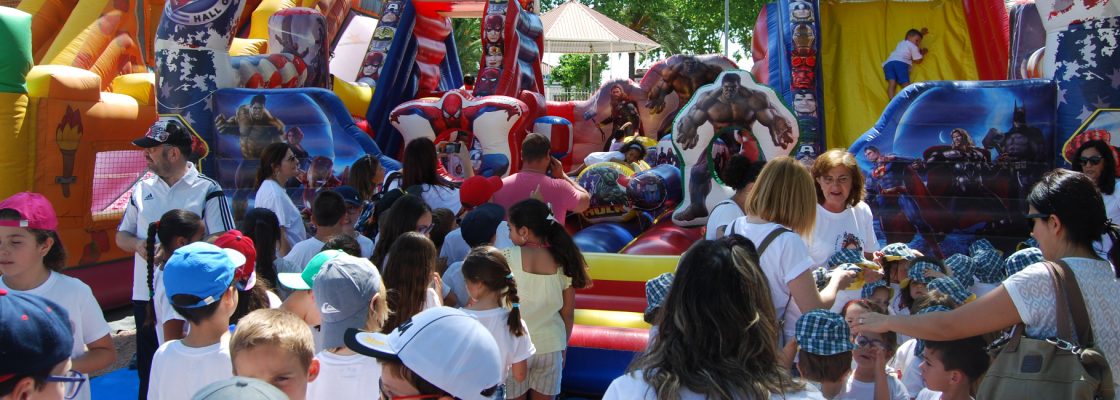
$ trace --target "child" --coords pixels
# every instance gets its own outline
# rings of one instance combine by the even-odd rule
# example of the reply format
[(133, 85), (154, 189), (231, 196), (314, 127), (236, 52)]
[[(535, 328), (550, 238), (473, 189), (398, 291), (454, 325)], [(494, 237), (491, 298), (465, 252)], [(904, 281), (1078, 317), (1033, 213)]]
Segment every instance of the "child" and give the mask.
[(320, 366), (318, 378), (307, 386), (307, 399), (336, 399), (379, 398), (378, 382), (381, 377), (381, 368), (375, 360), (362, 356), (347, 348), (344, 343), (344, 334), (351, 329), (374, 331), (381, 329), (389, 312), (385, 301), (386, 293), (380, 274), (369, 260), (343, 254), (326, 261), (314, 279), (312, 290), (317, 309), (321, 311), (321, 332), (319, 346), (324, 349), (316, 354)]
[(295, 267), (279, 256), (280, 239), (283, 233), (280, 229), (278, 217), (272, 211), (264, 208), (252, 208), (246, 215), (239, 229), (246, 236), (253, 240), (257, 256), (255, 269), (258, 279), (265, 281), (269, 288), (273, 288), (282, 300), (287, 298), (290, 293), (288, 289), (279, 284), (277, 276), (278, 272), (299, 272), (304, 266)]
[(345, 185), (337, 187), (332, 190), (341, 195), (346, 205), (346, 213), (345, 222), (342, 226), (342, 233), (352, 237), (358, 242), (360, 249), (360, 257), (367, 258), (371, 256), (373, 252), (374, 244), (373, 240), (357, 231), (356, 224), (362, 213), (364, 208), (364, 203), (361, 198), (358, 191), (353, 187)]
[(985, 350), (985, 341), (979, 337), (970, 337), (963, 339), (944, 342), (926, 341), (920, 369), (927, 387), (917, 394), (917, 400), (970, 400), (972, 395), (975, 391), (973, 387), (984, 374), (989, 366), (989, 358)]
[(647, 302), (647, 307), (644, 311), (643, 317), (645, 321), (651, 325), (650, 337), (656, 336), (656, 330), (657, 326), (660, 322), (657, 318), (661, 306), (671, 287), (674, 277), (674, 273), (663, 273), (645, 283), (645, 290)]
[(892, 315), (909, 315), (909, 306), (903, 306), (901, 301), (903, 282), (907, 282), (909, 270), (912, 260), (922, 255), (920, 253), (909, 248), (907, 244), (903, 243), (892, 243), (883, 248), (877, 259), (884, 268), (884, 274), (888, 277), (891, 284), (891, 288), (894, 295), (890, 301), (890, 305), (887, 312)]
[(911, 313), (915, 312), (917, 304), (928, 295), (929, 291), (928, 284), (935, 278), (941, 276), (946, 276), (947, 271), (940, 260), (930, 257), (919, 257), (912, 261), (912, 263), (907, 273), (907, 280), (902, 283), (903, 293), (900, 305), (909, 308)]
[(969, 250), (977, 282), (968, 289), (978, 296), (982, 296), (998, 287), (1007, 276), (1004, 273), (1004, 264), (1001, 252), (995, 248), (987, 239), (981, 239), (974, 242), (970, 245)]
[(246, 400), (285, 400), (290, 398), (285, 393), (268, 383), (257, 379), (244, 377), (235, 377), (224, 380), (215, 382), (205, 387), (195, 394), (192, 400), (227, 400), (231, 399)]
[(257, 255), (254, 242), (237, 230), (231, 230), (222, 234), (214, 241), (215, 245), (221, 248), (234, 250), (246, 257), (246, 262), (235, 270), (235, 280), (237, 289), (238, 301), (237, 308), (230, 320), (230, 324), (236, 325), (242, 317), (255, 310), (265, 308), (278, 308), (281, 302), (278, 296), (270, 291), (266, 283), (257, 281), (255, 269)]
[(314, 256), (320, 252), (325, 242), (333, 236), (343, 233), (343, 226), (346, 221), (346, 205), (343, 197), (334, 191), (324, 190), (315, 197), (312, 206), (312, 221), (317, 228), (315, 235), (295, 244), (290, 251), (284, 258), (293, 265), (300, 266), (305, 266)]
[(319, 274), (324, 263), (344, 253), (337, 250), (325, 250), (313, 257), (302, 272), (282, 272), (278, 274), (278, 281), (284, 286), (292, 290), (291, 294), (283, 303), (280, 308), (295, 314), (307, 323), (312, 330), (316, 351), (323, 350), (319, 336), (321, 319), (320, 312), (316, 305), (311, 293), (314, 283), (315, 276)]
[(800, 347), (797, 368), (803, 378), (817, 385), (825, 398), (834, 399), (843, 392), (847, 375), (851, 372), (852, 352), (856, 347), (851, 338), (851, 332), (848, 324), (840, 314), (820, 309), (816, 309), (804, 314), (797, 320), (795, 337)]
[(928, 50), (920, 47), (925, 33), (929, 31), (923, 30), (910, 29), (906, 34), (904, 40), (899, 43), (883, 64), (883, 68), (888, 84), (888, 99), (894, 98), (899, 86), (904, 88), (911, 82), (910, 75), (912, 64), (920, 64)]
[(305, 323), (296, 315), (285, 311), (272, 309), (261, 309), (252, 312), (242, 318), (231, 338), (230, 351), (235, 375), (259, 379), (269, 383), (281, 390), (292, 400), (302, 400), (306, 397), (308, 383), (314, 381), (319, 374), (320, 364), (314, 357), (314, 344), (311, 332)]
[[(438, 398), (483, 399), (491, 397), (497, 392), (504, 367), (498, 346), (488, 331), (474, 318), (459, 310), (446, 307), (435, 307), (421, 312), (390, 334), (367, 332), (351, 329), (346, 332), (346, 344), (350, 349), (380, 361), (377, 374), (381, 379), (381, 391), (385, 398)], [(365, 398), (374, 398), (363, 392)]]
[(562, 374), (563, 356), (574, 322), (574, 289), (592, 286), (585, 259), (564, 227), (552, 213), (550, 207), (540, 200), (528, 199), (514, 204), (509, 210), (510, 240), (516, 245), (503, 251), (523, 294), (520, 305), (522, 317), (526, 321), (536, 353), (529, 360), (528, 379), (524, 383), (506, 380), (507, 396), (522, 397), (532, 390), (534, 398), (559, 395)]
[[(521, 316), (517, 287), (507, 261), (500, 250), (490, 246), (481, 246), (473, 249), (462, 263), (462, 274), (465, 280), (471, 303), (462, 310), (474, 316), (487, 328), (497, 341), (504, 365), (511, 367), (503, 370), (502, 383), (510, 377), (519, 383), (526, 379), (527, 360), (535, 351)], [(504, 399), (504, 390), (500, 388), (494, 399)]]
[[(836, 399), (849, 399), (853, 400), (876, 399), (909, 400), (910, 396), (899, 379), (887, 369), (886, 363), (893, 355), (896, 344), (896, 336), (892, 331), (883, 334), (873, 333), (865, 333), (854, 338), (854, 342), (857, 346), (852, 353), (856, 366), (855, 370), (849, 375), (842, 392)], [(880, 313), (886, 313), (883, 308), (866, 300), (861, 299), (851, 301), (843, 307), (843, 315), (850, 325), (852, 319), (848, 316), (870, 311)]]
[(872, 303), (883, 309), (883, 313), (886, 314), (889, 307), (892, 291), (886, 280), (882, 280), (865, 283), (865, 284), (861, 290), (861, 298), (867, 300)]
[[(480, 246), (489, 246), (494, 244), (497, 234), (498, 226), (504, 222), (505, 216), (505, 211), (501, 206), (491, 203), (485, 203), (467, 213), (463, 219), (462, 225), (458, 231), (468, 250)], [(442, 280), (445, 287), (449, 288), (451, 294), (445, 296), (444, 305), (456, 307), (465, 307), (469, 301), (469, 296), (462, 272), (462, 259), (452, 262), (442, 276)]]
[[(163, 283), (163, 271), (166, 260), (176, 250), (190, 243), (200, 241), (205, 233), (205, 226), (201, 218), (195, 213), (180, 209), (176, 209), (167, 212), (156, 222), (149, 225), (147, 238), (148, 272), (148, 286), (152, 301), (148, 303), (154, 317), (147, 320), (154, 323), (158, 345), (167, 341), (182, 339), (186, 332), (186, 321), (172, 308)], [(158, 238), (158, 250), (155, 242)]]
[(362, 254), (361, 244), (353, 237), (347, 234), (338, 234), (325, 241), (321, 250), (338, 250), (343, 252), (352, 256), (366, 258), (361, 256)]
[(442, 288), (439, 276), (435, 269), (437, 253), (434, 244), (423, 234), (416, 232), (407, 232), (396, 239), (390, 249), (388, 258), (384, 268), (385, 285), (388, 289), (387, 300), (388, 307), (393, 311), (381, 329), (382, 333), (389, 333), (399, 325), (424, 309), (435, 307), (442, 305), (440, 292)]
[[(58, 222), (53, 207), (45, 197), (36, 193), (24, 192), (13, 195), (0, 203), (0, 290), (36, 295), (59, 304), (67, 311), (72, 329), (73, 342), (69, 349), (73, 364), (71, 368), (88, 378), (87, 374), (107, 367), (113, 364), (116, 358), (116, 351), (110, 335), (109, 327), (103, 316), (101, 309), (88, 286), (79, 280), (60, 273), (65, 265), (66, 253), (57, 233)], [(81, 399), (90, 399), (90, 390), (85, 386), (77, 396)], [(0, 358), (8, 358), (0, 353)], [(7, 329), (4, 325), (0, 330)]]
[(183, 339), (169, 341), (161, 345), (154, 356), (150, 382), (147, 395), (149, 399), (189, 399), (191, 395), (210, 383), (232, 377), (229, 347), (229, 321), (237, 306), (235, 279), (235, 270), (245, 263), (245, 257), (234, 250), (223, 249), (205, 242), (195, 242), (180, 248), (171, 255), (164, 267), (164, 285), (172, 306), (189, 323), (189, 331)]
[(68, 313), (64, 307), (54, 302), (35, 295), (0, 290), (0, 337), (0, 400), (39, 399), (55, 399), (72, 398), (84, 385), (86, 378), (78, 373), (73, 373), (70, 355), (75, 342)]
[[(888, 365), (901, 372), (901, 380), (908, 393), (919, 393), (924, 387), (923, 379), (920, 368), (921, 358), (925, 341), (916, 339), (910, 339), (900, 345), (894, 357), (890, 360)], [(933, 312), (948, 311), (954, 308), (954, 303), (944, 294), (934, 292), (927, 296), (915, 306), (916, 314), (923, 314)]]

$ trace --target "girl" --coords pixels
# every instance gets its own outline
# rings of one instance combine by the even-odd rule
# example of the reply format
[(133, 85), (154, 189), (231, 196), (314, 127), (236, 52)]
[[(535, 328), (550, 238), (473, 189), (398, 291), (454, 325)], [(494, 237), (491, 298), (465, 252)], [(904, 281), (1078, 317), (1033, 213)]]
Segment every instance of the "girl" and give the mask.
[(276, 257), (283, 236), (276, 213), (264, 208), (254, 208), (247, 213), (240, 227), (245, 236), (253, 240), (257, 256), (255, 269), (258, 281), (276, 290), (281, 300), (285, 299), (290, 295), (291, 290), (279, 284), (278, 273), (291, 272), (301, 272), (303, 267), (297, 267), (282, 257)]
[(387, 334), (419, 312), (425, 309), (440, 306), (440, 279), (435, 269), (437, 252), (433, 243), (425, 236), (416, 232), (407, 232), (394, 242), (383, 270), (384, 281), (388, 292), (388, 306), (392, 313), (381, 328), (382, 332)]
[(232, 249), (242, 254), (246, 260), (244, 265), (238, 266), (235, 272), (235, 282), (238, 298), (237, 306), (230, 320), (230, 325), (236, 325), (239, 320), (250, 312), (259, 309), (278, 308), (281, 304), (279, 297), (272, 293), (266, 283), (256, 280), (255, 268), (257, 255), (253, 241), (237, 230), (231, 230), (222, 234), (212, 243), (221, 248)]
[(384, 271), (384, 267), (389, 250), (397, 238), (408, 232), (417, 232), (425, 236), (429, 233), (433, 225), (433, 217), (431, 209), (423, 199), (417, 196), (406, 194), (397, 199), (380, 219), (380, 231), (375, 241), (374, 249), (371, 261)]
[(768, 279), (772, 303), (783, 327), (781, 342), (783, 347), (794, 338), (796, 322), (804, 312), (815, 309), (831, 309), (839, 289), (847, 287), (856, 276), (856, 272), (844, 270), (834, 271), (826, 287), (818, 292), (811, 266), (813, 262), (804, 239), (812, 236), (817, 206), (813, 180), (808, 171), (795, 159), (788, 157), (779, 157), (766, 163), (748, 197), (744, 207), (747, 216), (736, 219), (726, 229), (727, 234), (738, 234), (758, 245), (760, 265)]
[(373, 237), (377, 233), (373, 221), (373, 212), (375, 203), (380, 194), (385, 177), (385, 170), (376, 157), (367, 154), (353, 163), (346, 183), (358, 191), (359, 197), (363, 203), (361, 214), (355, 224), (356, 231), (361, 234), (368, 237)]
[[(893, 355), (897, 344), (895, 334), (891, 332), (880, 333), (867, 333), (855, 336), (853, 340), (857, 347), (852, 353), (853, 359), (856, 365), (854, 370), (847, 378), (844, 388), (836, 398), (840, 400), (846, 399), (859, 400), (873, 399), (878, 400), (909, 400), (910, 396), (900, 380), (887, 369), (887, 362)], [(844, 306), (842, 312), (846, 320), (850, 319), (849, 315), (869, 311), (884, 312), (883, 308), (865, 299), (857, 299), (849, 302)]]
[(505, 250), (504, 254), (518, 283), (522, 286), (525, 297), (520, 305), (522, 316), (526, 321), (536, 353), (528, 361), (528, 379), (524, 382), (506, 380), (506, 394), (523, 400), (527, 395), (534, 399), (550, 399), (559, 393), (564, 353), (574, 322), (574, 289), (590, 287), (591, 283), (584, 257), (568, 233), (552, 214), (548, 205), (536, 199), (526, 199), (509, 208), (510, 241), (516, 246)]
[(166, 341), (182, 339), (185, 335), (186, 321), (172, 307), (166, 295), (162, 280), (163, 265), (175, 250), (188, 244), (201, 240), (205, 233), (205, 227), (200, 217), (195, 213), (180, 209), (165, 212), (158, 221), (149, 225), (146, 246), (148, 257), (147, 277), (148, 287), (153, 301), (149, 303), (149, 315), (156, 317), (147, 319), (154, 322), (158, 343), (162, 345)]
[[(1107, 233), (1114, 241), (1120, 238), (1120, 227), (1107, 221), (1103, 200), (1094, 182), (1084, 174), (1058, 169), (1045, 174), (1033, 188), (1027, 198), (1029, 208), (1027, 217), (1032, 227), (1032, 237), (1037, 240), (1046, 260), (1063, 260), (1073, 272), (1084, 299), (1094, 333), (1116, 332), (1120, 327), (1120, 308), (1116, 307), (1113, 300), (1120, 287), (1114, 266), (1120, 264), (1120, 248), (1112, 247), (1108, 260), (1100, 258), (1092, 247), (1094, 242)], [(854, 319), (853, 330), (860, 332), (877, 332), (894, 331), (927, 340), (943, 341), (966, 338), (1005, 329), (1020, 323), (1026, 324), (1025, 336), (1033, 338), (1045, 338), (1057, 335), (1057, 318), (1054, 308), (1056, 295), (1049, 269), (1042, 263), (1036, 263), (1009, 277), (994, 290), (952, 311), (931, 313), (915, 316), (888, 316), (877, 313), (866, 313)], [(1096, 345), (1112, 365), (1120, 365), (1120, 336), (1102, 334), (1096, 337)], [(1120, 382), (1120, 368), (1113, 368), (1113, 381)]]
[[(656, 337), (651, 338), (649, 348), (635, 359), (626, 374), (614, 380), (603, 397), (607, 400), (622, 399), (820, 399), (821, 394), (792, 379), (788, 369), (779, 365), (778, 339), (781, 329), (770, 301), (768, 281), (758, 263), (758, 256), (752, 243), (736, 235), (712, 241), (703, 240), (693, 245), (681, 258), (672, 284), (659, 312), (660, 323)], [(735, 307), (712, 306), (718, 304), (735, 304)]]
[[(462, 310), (476, 317), (491, 333), (498, 342), (504, 364), (510, 367), (503, 370), (502, 381), (510, 377), (517, 382), (522, 382), (526, 379), (527, 360), (535, 351), (521, 315), (517, 287), (507, 261), (500, 250), (490, 246), (481, 246), (473, 249), (462, 263), (462, 272), (472, 303)], [(504, 399), (504, 389), (495, 394), (494, 399)]]
[[(89, 373), (103, 369), (113, 364), (116, 359), (116, 350), (109, 333), (109, 327), (90, 288), (79, 280), (60, 273), (66, 262), (66, 253), (57, 233), (58, 223), (56, 215), (50, 202), (41, 194), (25, 192), (13, 195), (0, 203), (0, 289), (13, 292), (33, 294), (52, 301), (65, 308), (68, 313), (73, 336), (72, 361), (71, 369), (80, 373), (87, 379)], [(88, 400), (91, 396), (89, 385), (82, 385), (76, 398)]]
[[(406, 145), (400, 178), (392, 180), (386, 183), (388, 189), (401, 188), (408, 189), (415, 185), (421, 185), (421, 197), (434, 208), (447, 208), (457, 215), (461, 207), (458, 187), (440, 176), (437, 169), (438, 163), (436, 147), (430, 139), (420, 138), (411, 141)], [(469, 151), (464, 146), (460, 146), (460, 151), (458, 155), (464, 165), (470, 165)], [(464, 168), (465, 178), (473, 176), (472, 168)]]
[(747, 196), (750, 191), (762, 168), (763, 162), (753, 163), (745, 156), (738, 154), (731, 157), (720, 176), (724, 183), (731, 187), (735, 192), (730, 198), (719, 203), (713, 208), (707, 222), (705, 238), (711, 240), (717, 239), (725, 236), (724, 230), (727, 224), (737, 218), (745, 215), (741, 206), (746, 202)]
[(282, 235), (279, 256), (283, 256), (287, 254), (291, 247), (307, 238), (307, 234), (301, 214), (284, 188), (288, 180), (296, 177), (304, 173), (300, 169), (299, 160), (288, 143), (274, 143), (267, 146), (261, 154), (259, 167), (256, 178), (257, 190), (254, 199), (254, 207), (265, 208), (274, 212), (280, 222)]

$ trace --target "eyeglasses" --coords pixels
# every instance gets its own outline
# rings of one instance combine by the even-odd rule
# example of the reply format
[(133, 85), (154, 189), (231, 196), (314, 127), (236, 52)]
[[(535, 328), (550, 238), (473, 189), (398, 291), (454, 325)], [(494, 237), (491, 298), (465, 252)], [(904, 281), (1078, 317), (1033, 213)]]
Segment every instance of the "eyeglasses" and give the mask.
[(64, 384), (64, 398), (68, 400), (74, 399), (78, 394), (86, 378), (78, 371), (71, 370), (64, 376), (49, 375), (45, 380), (48, 382), (59, 382)]
[(885, 342), (875, 339), (871, 339), (865, 336), (860, 335), (855, 338), (855, 344), (859, 347), (863, 347), (872, 346), (882, 348), (886, 348)]
[(844, 175), (839, 177), (827, 176), (821, 176), (817, 178), (825, 185), (831, 185), (834, 183), (838, 183), (842, 185), (850, 184), (851, 180), (851, 176)]
[(1050, 218), (1051, 214), (1039, 213), (1035, 213), (1033, 214), (1027, 214), (1024, 216), (1027, 220), (1032, 227), (1034, 223), (1037, 219), (1038, 220)]
[(1103, 159), (1101, 156), (1093, 156), (1089, 157), (1078, 157), (1080, 164), (1085, 165), (1091, 165), (1095, 166), (1101, 163)]

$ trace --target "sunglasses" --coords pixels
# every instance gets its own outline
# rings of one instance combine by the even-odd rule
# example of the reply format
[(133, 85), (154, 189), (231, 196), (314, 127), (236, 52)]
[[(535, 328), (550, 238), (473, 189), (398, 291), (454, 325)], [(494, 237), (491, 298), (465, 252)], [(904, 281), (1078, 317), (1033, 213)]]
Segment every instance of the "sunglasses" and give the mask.
[(1052, 214), (1038, 213), (1031, 214), (1027, 214), (1024, 216), (1027, 220), (1029, 224), (1033, 227), (1035, 221), (1049, 218)]
[(64, 398), (68, 400), (74, 399), (78, 394), (86, 379), (80, 372), (71, 370), (64, 376), (49, 375), (45, 380), (48, 382), (56, 382), (63, 383), (64, 387)]
[(1100, 156), (1093, 156), (1089, 157), (1078, 157), (1080, 164), (1085, 165), (1092, 165), (1094, 166), (1100, 164), (1104, 159)]

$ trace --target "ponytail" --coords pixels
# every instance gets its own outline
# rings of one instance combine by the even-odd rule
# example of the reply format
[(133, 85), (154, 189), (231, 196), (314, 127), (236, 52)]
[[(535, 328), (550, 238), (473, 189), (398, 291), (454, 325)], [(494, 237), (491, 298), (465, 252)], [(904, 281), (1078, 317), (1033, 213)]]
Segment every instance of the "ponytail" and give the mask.
[(504, 300), (511, 308), (507, 318), (507, 323), (511, 333), (515, 336), (519, 337), (525, 334), (521, 316), (519, 300), (516, 284), (507, 260), (501, 251), (491, 246), (479, 246), (471, 250), (462, 263), (462, 275), (466, 281), (483, 284), (487, 289), (501, 294)]
[(247, 238), (252, 238), (257, 256), (255, 269), (258, 282), (265, 279), (269, 287), (278, 287), (278, 275), (275, 265), (276, 244), (280, 238), (281, 232), (278, 217), (271, 210), (264, 208), (253, 208), (246, 213), (240, 230)]
[(154, 276), (155, 248), (156, 238), (159, 230), (160, 220), (149, 224), (147, 232), (146, 245), (147, 259), (146, 280), (149, 291), (149, 300), (145, 308), (146, 317), (144, 326), (150, 326), (155, 323), (154, 308), (153, 304), (155, 300), (154, 287)]
[(591, 287), (592, 282), (587, 270), (586, 260), (568, 232), (552, 213), (550, 207), (544, 202), (534, 199), (526, 199), (511, 206), (509, 210), (509, 222), (515, 227), (525, 227), (543, 240), (547, 248), (557, 265), (561, 266), (565, 275), (572, 279), (572, 287), (579, 289)]

